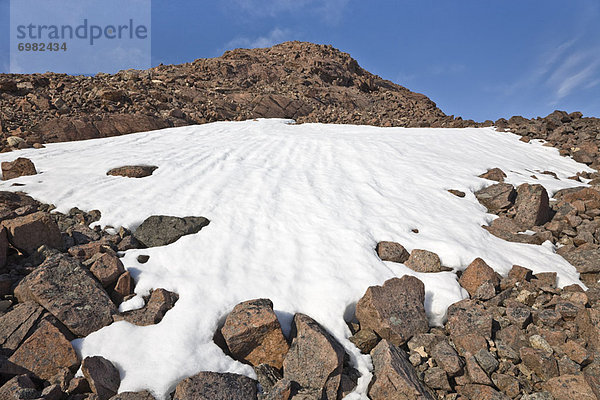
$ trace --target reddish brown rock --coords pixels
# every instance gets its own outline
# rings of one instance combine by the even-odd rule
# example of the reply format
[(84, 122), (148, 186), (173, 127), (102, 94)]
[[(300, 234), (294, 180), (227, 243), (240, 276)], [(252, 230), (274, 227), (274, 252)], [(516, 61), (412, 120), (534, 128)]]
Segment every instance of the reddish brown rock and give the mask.
[(578, 249), (573, 251), (568, 252), (562, 255), (564, 259), (565, 259), (575, 267), (577, 271), (582, 274), (587, 273), (596, 273), (600, 272), (600, 250), (592, 250)]
[(126, 271), (119, 277), (111, 295), (111, 299), (118, 305), (122, 303), (126, 297), (133, 293), (134, 284), (133, 280), (129, 271)]
[(13, 400), (34, 399), (39, 398), (40, 394), (32, 380), (26, 375), (19, 375), (21, 376), (16, 376), (4, 384), (0, 389), (0, 399), (5, 400)]
[(587, 308), (580, 311), (577, 315), (575, 321), (581, 337), (585, 339), (588, 344), (597, 351), (600, 351), (600, 310), (593, 308)]
[(85, 336), (111, 323), (113, 315), (117, 313), (116, 307), (102, 287), (91, 274), (75, 259), (60, 254), (46, 259), (44, 263), (21, 281), (15, 290), (15, 294), (20, 301), (35, 301), (51, 313), (73, 333), (78, 336)]
[(107, 173), (107, 175), (114, 176), (120, 176), (132, 178), (141, 178), (151, 176), (158, 167), (154, 166), (144, 165), (134, 165), (132, 166), (125, 166), (111, 169)]
[(110, 248), (111, 247), (100, 241), (96, 241), (88, 243), (71, 247), (68, 249), (68, 253), (72, 256), (82, 261), (90, 259), (97, 254), (104, 253), (115, 254)]
[(466, 399), (471, 400), (509, 400), (511, 399), (504, 394), (487, 385), (475, 384), (466, 384), (466, 385), (457, 387), (457, 391), (460, 395)]
[(99, 356), (92, 357), (86, 357), (81, 364), (81, 369), (91, 388), (92, 392), (98, 396), (98, 400), (108, 400), (117, 393), (121, 381), (119, 372), (111, 362)]
[(184, 380), (179, 383), (176, 387), (173, 400), (257, 400), (257, 387), (255, 381), (245, 376), (229, 373), (201, 372), (200, 373)]
[(25, 339), (29, 337), (40, 320), (44, 312), (43, 308), (36, 303), (32, 302), (17, 304), (10, 312), (0, 317), (0, 345), (1, 353), (10, 356), (21, 344)]
[(497, 168), (492, 168), (494, 169), (490, 169), (485, 173), (484, 173), (478, 176), (485, 179), (496, 181), (499, 182), (504, 182), (504, 178), (506, 178), (506, 175), (501, 169)]
[(522, 362), (540, 378), (546, 380), (555, 377), (559, 375), (558, 366), (555, 359), (549, 354), (542, 350), (539, 350), (526, 347), (520, 349), (520, 355)]
[(374, 376), (370, 385), (368, 395), (371, 400), (402, 400), (406, 399), (417, 400), (431, 400), (435, 399), (435, 395), (420, 381), (414, 368), (407, 359), (407, 355), (402, 349), (391, 344), (383, 339), (373, 350), (371, 353), (374, 369)]
[(385, 282), (383, 286), (372, 286), (368, 288), (365, 294), (358, 302), (356, 308), (356, 316), (361, 325), (361, 329), (371, 329), (381, 337), (396, 345), (405, 344), (414, 334), (427, 332), (429, 327), (424, 307), (425, 292), (423, 283), (419, 279), (409, 276), (405, 276), (401, 278), (393, 278)]
[(475, 192), (475, 195), (479, 202), (485, 206), (491, 213), (510, 208), (514, 203), (517, 193), (512, 185), (503, 183), (498, 183)]
[(448, 319), (446, 327), (452, 337), (476, 333), (487, 338), (491, 338), (492, 328), (492, 315), (483, 305), (474, 300), (466, 299), (451, 305), (447, 311)]
[(56, 223), (48, 213), (42, 212), (38, 212), (31, 214), (1, 222), (7, 230), (9, 242), (15, 247), (28, 255), (31, 254), (41, 246), (44, 245), (57, 249), (61, 249), (63, 245), (61, 233)]
[(486, 283), (489, 283), (494, 289), (500, 286), (500, 276), (480, 258), (476, 258), (463, 272), (459, 280), (460, 285), (467, 290), (468, 293), (473, 297), (475, 297), (480, 287)]
[(555, 400), (596, 400), (597, 398), (585, 379), (583, 375), (564, 375), (552, 378), (543, 383), (543, 387), (552, 395)]
[(112, 254), (105, 253), (100, 255), (90, 267), (90, 271), (106, 289), (107, 288), (115, 283), (121, 274), (125, 272), (124, 266), (118, 257)]
[(376, 346), (380, 339), (378, 335), (373, 331), (369, 329), (361, 329), (355, 334), (349, 338), (350, 341), (359, 348), (359, 350), (364, 354), (368, 354)]
[(409, 258), (410, 254), (401, 244), (393, 242), (382, 241), (377, 244), (376, 251), (381, 260), (386, 261), (390, 261), (399, 263), (403, 263)]
[(307, 389), (318, 394), (318, 398), (325, 400), (336, 400), (338, 396), (345, 352), (342, 346), (323, 328), (314, 320), (303, 314), (295, 314), (292, 334), (294, 338), (289, 351), (283, 363), (284, 377), (299, 384), (302, 389)]
[(79, 360), (76, 353), (71, 344), (65, 337), (56, 327), (46, 321), (27, 339), (9, 359), (13, 363), (27, 369), (40, 378), (45, 379), (49, 379), (55, 375), (63, 368), (67, 368), (74, 371), (79, 367)]
[(518, 282), (530, 281), (532, 278), (532, 271), (529, 269), (522, 267), (518, 265), (513, 265), (511, 269), (508, 274), (508, 277)]
[(155, 400), (155, 398), (150, 392), (146, 391), (142, 391), (140, 392), (123, 392), (116, 395), (110, 398), (110, 400)]
[(21, 157), (11, 162), (2, 162), (1, 165), (3, 180), (8, 180), (16, 178), (23, 176), (33, 175), (37, 174), (36, 169), (32, 161), (26, 158), (21, 158)]
[(516, 210), (515, 221), (518, 224), (524, 229), (529, 229), (535, 226), (542, 225), (550, 220), (550, 211), (548, 194), (543, 186), (539, 185), (522, 184), (517, 189), (517, 197), (515, 203)]
[(267, 364), (279, 369), (283, 367), (283, 361), (289, 347), (281, 329), (280, 324), (273, 310), (273, 303), (267, 299), (258, 299), (244, 302), (235, 306), (232, 312), (228, 315), (221, 332), (232, 355), (237, 360), (244, 361), (252, 365)]
[(408, 259), (405, 263), (406, 266), (417, 272), (428, 273), (432, 273), (451, 270), (442, 266), (439, 256), (435, 253), (426, 250), (416, 249), (411, 252), (411, 253)]
[(439, 367), (440, 367), (450, 376), (454, 376), (458, 375), (463, 372), (464, 362), (458, 355), (455, 349), (446, 341), (442, 340), (432, 348), (431, 355), (434, 359)]
[(133, 324), (140, 326), (144, 326), (158, 324), (163, 318), (167, 311), (173, 308), (179, 297), (176, 293), (170, 292), (162, 288), (152, 291), (150, 298), (144, 308), (126, 312), (121, 315), (115, 316), (115, 320), (125, 320)]

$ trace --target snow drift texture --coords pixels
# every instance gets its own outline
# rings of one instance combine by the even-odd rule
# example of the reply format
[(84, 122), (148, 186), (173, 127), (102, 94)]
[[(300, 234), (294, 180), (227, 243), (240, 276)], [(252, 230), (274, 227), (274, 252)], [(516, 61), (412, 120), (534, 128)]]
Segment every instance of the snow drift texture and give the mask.
[[(380, 261), (373, 248), (380, 240), (399, 241), (409, 250), (420, 248), (438, 253), (444, 265), (462, 270), (477, 256), (504, 275), (514, 263), (539, 271), (557, 271), (561, 286), (579, 281), (574, 268), (554, 252), (551, 243), (540, 246), (503, 242), (480, 227), (494, 219), (475, 198), (472, 192), (492, 183), (476, 176), (495, 166), (506, 171), (508, 183), (541, 183), (550, 192), (580, 184), (566, 178), (587, 167), (559, 155), (556, 149), (519, 141), (517, 135), (495, 132), (492, 128), (448, 129), (415, 129), (313, 124), (295, 125), (285, 120), (225, 122), (155, 131), (105, 139), (47, 145), (47, 149), (22, 151), (1, 155), (0, 161), (12, 160), (20, 156), (32, 158), (41, 174), (17, 179), (24, 187), (11, 187), (12, 181), (2, 183), (2, 190), (22, 190), (64, 212), (74, 207), (102, 210), (101, 224), (134, 228), (150, 215), (204, 216), (212, 220), (209, 226), (166, 247), (128, 251), (123, 262), (137, 280), (136, 293), (141, 296), (158, 287), (179, 293), (181, 299), (157, 326), (137, 327), (125, 322), (117, 322), (75, 343), (83, 356), (102, 355), (117, 365), (122, 375), (121, 391), (152, 390), (158, 397), (168, 394), (179, 380), (203, 370), (235, 372), (253, 376), (252, 369), (229, 358), (212, 342), (214, 332), (235, 304), (253, 298), (271, 298), (285, 331), (289, 330), (293, 313), (302, 312), (315, 318), (343, 343), (363, 377), (351, 398), (364, 398), (370, 376), (370, 358), (360, 354), (347, 339), (350, 333), (344, 320), (352, 317), (356, 302), (370, 285), (380, 284), (393, 276), (415, 275), (426, 284), (426, 309), (432, 324), (442, 323), (447, 306), (466, 296), (453, 272), (418, 274), (399, 264)], [(159, 166), (152, 176), (138, 180), (105, 175), (110, 168), (135, 164), (149, 164)], [(454, 188), (468, 193), (463, 199), (446, 192)], [(150, 254), (149, 263), (137, 264), (138, 254)], [(122, 307), (140, 305), (140, 296)], [(560, 179), (539, 172), (554, 171)]]

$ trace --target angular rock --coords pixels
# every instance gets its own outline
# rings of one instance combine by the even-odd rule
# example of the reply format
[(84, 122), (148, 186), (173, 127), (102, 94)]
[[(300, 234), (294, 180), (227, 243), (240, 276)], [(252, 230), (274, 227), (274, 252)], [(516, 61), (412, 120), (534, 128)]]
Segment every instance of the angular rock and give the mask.
[(115, 283), (125, 271), (123, 264), (117, 256), (105, 253), (100, 255), (90, 267), (90, 272), (96, 277), (103, 287), (107, 288)]
[(55, 375), (63, 368), (67, 368), (74, 371), (79, 367), (79, 360), (76, 353), (71, 344), (65, 337), (56, 327), (46, 321), (27, 339), (9, 359), (13, 363), (22, 367), (30, 371), (40, 378), (48, 380)]
[(511, 269), (508, 274), (508, 277), (518, 282), (530, 281), (532, 278), (532, 272), (530, 269), (522, 267), (518, 265), (513, 265)]
[(374, 374), (369, 389), (368, 395), (371, 400), (403, 400), (407, 399), (414, 400), (431, 400), (435, 399), (435, 395), (420, 381), (414, 368), (407, 359), (406, 353), (400, 348), (391, 344), (386, 340), (382, 340), (373, 350), (371, 353), (374, 369)]
[(303, 314), (295, 314), (294, 319), (292, 336), (294, 337), (289, 351), (283, 363), (284, 378), (297, 382), (301, 388), (316, 391), (320, 399), (327, 400), (337, 399), (343, 366), (345, 352), (342, 346), (323, 328), (314, 320)]
[(35, 399), (39, 398), (40, 394), (32, 380), (26, 375), (19, 375), (21, 376), (16, 376), (4, 384), (0, 389), (0, 399), (5, 400), (16, 400)]
[(485, 179), (496, 181), (499, 182), (503, 182), (506, 177), (506, 175), (501, 169), (497, 168), (492, 168), (494, 169), (490, 169), (485, 173), (484, 173), (478, 176)]
[(85, 336), (111, 323), (113, 315), (117, 313), (117, 309), (103, 288), (95, 279), (76, 259), (62, 255), (58, 255), (49, 258), (39, 267), (21, 281), (15, 290), (15, 294), (20, 302), (31, 300), (35, 301), (51, 313), (73, 333), (78, 336)]
[(133, 165), (131, 166), (125, 166), (111, 169), (107, 173), (107, 175), (112, 176), (120, 176), (132, 178), (141, 178), (151, 176), (158, 167), (154, 166), (144, 165)]
[(151, 216), (144, 221), (134, 232), (134, 236), (140, 244), (146, 247), (154, 247), (167, 245), (173, 243), (183, 236), (196, 233), (209, 224), (209, 220), (203, 217), (187, 217), (183, 218), (168, 216)]
[(136, 310), (128, 311), (120, 315), (115, 316), (115, 321), (124, 320), (139, 326), (145, 326), (158, 324), (163, 318), (167, 311), (173, 308), (179, 297), (176, 293), (170, 292), (161, 288), (153, 291), (145, 307)]
[(514, 398), (518, 396), (521, 392), (521, 386), (518, 380), (514, 377), (510, 375), (504, 374), (496, 374), (496, 373), (492, 375), (492, 380), (498, 389), (508, 396)]
[(457, 392), (466, 399), (471, 400), (511, 400), (506, 395), (496, 390), (491, 387), (486, 385), (476, 384), (467, 384), (463, 386), (457, 387)]
[(129, 271), (126, 271), (119, 277), (111, 295), (111, 299), (118, 305), (122, 303), (126, 297), (133, 293), (134, 282)]
[(405, 263), (406, 266), (417, 272), (428, 273), (432, 273), (436, 272), (447, 271), (451, 269), (441, 267), (441, 262), (437, 254), (426, 250), (416, 249), (411, 252), (411, 253), (408, 259)]
[(429, 388), (450, 391), (452, 390), (446, 372), (442, 368), (436, 367), (426, 369), (424, 377), (424, 382)]
[(16, 178), (23, 176), (36, 175), (37, 173), (35, 166), (32, 161), (26, 158), (21, 158), (21, 157), (11, 162), (2, 162), (1, 164), (2, 174), (3, 180), (8, 180)]
[(110, 398), (110, 400), (155, 400), (155, 398), (150, 392), (146, 391), (142, 391), (140, 392), (123, 392), (116, 395)]
[(476, 333), (481, 335), (486, 338), (490, 338), (492, 333), (492, 315), (485, 307), (474, 300), (465, 299), (451, 305), (447, 310), (448, 320), (446, 326), (451, 336), (461, 336)]
[(467, 290), (468, 293), (473, 297), (477, 294), (477, 290), (484, 284), (489, 282), (494, 289), (500, 286), (500, 276), (480, 258), (476, 258), (463, 272), (459, 280), (460, 285)]
[(493, 384), (491, 380), (483, 369), (478, 363), (474, 356), (469, 353), (466, 353), (465, 358), (466, 370), (470, 379), (472, 383), (476, 384), (480, 384), (484, 385), (493, 386)]
[(585, 308), (578, 313), (575, 320), (580, 335), (591, 347), (597, 351), (600, 351), (600, 310), (593, 308)]
[(515, 222), (520, 225), (523, 229), (531, 229), (533, 226), (542, 225), (550, 220), (550, 211), (548, 194), (543, 186), (538, 184), (534, 185), (526, 184), (522, 184), (517, 189), (517, 196), (515, 204), (516, 209)]
[(0, 348), (2, 353), (9, 356), (18, 348), (25, 339), (29, 337), (40, 320), (44, 311), (37, 303), (33, 302), (19, 303), (8, 313), (0, 317)]
[(543, 383), (543, 387), (552, 394), (554, 400), (596, 400), (597, 398), (589, 385), (583, 375), (564, 375), (552, 378)]
[(424, 307), (425, 292), (423, 283), (417, 278), (410, 276), (404, 276), (400, 278), (393, 278), (385, 282), (383, 286), (372, 286), (368, 288), (365, 294), (356, 305), (356, 316), (361, 325), (361, 329), (371, 329), (381, 337), (396, 345), (401, 345), (407, 342), (414, 334), (428, 332), (429, 326)]
[(575, 250), (562, 255), (564, 259), (565, 259), (574, 266), (579, 273), (596, 273), (600, 272), (600, 250)]
[(438, 366), (442, 368), (450, 376), (454, 376), (458, 375), (463, 371), (464, 363), (458, 355), (456, 351), (447, 341), (443, 340), (433, 347), (431, 354)]
[(7, 230), (9, 242), (15, 247), (28, 255), (36, 251), (40, 246), (45, 245), (58, 249), (63, 248), (62, 236), (57, 224), (48, 213), (42, 212), (37, 212), (32, 214), (27, 215), (2, 222), (2, 224)]
[(257, 399), (257, 387), (255, 381), (245, 376), (229, 373), (201, 372), (200, 373), (184, 380), (179, 383), (176, 388), (173, 400), (253, 400)]
[(121, 381), (119, 372), (111, 362), (99, 356), (94, 356), (92, 357), (86, 357), (83, 361), (81, 367), (82, 372), (88, 382), (93, 393), (97, 395), (99, 400), (107, 400), (116, 395)]
[(520, 349), (520, 355), (522, 362), (540, 378), (546, 380), (555, 377), (559, 375), (558, 367), (556, 361), (552, 356), (547, 354), (545, 351), (525, 347)]
[(393, 242), (382, 241), (377, 244), (376, 251), (378, 255), (382, 261), (388, 261), (400, 263), (404, 263), (409, 258), (410, 254), (401, 244)]
[(0, 226), (0, 268), (4, 268), (6, 264), (7, 260), (7, 255), (9, 243), (8, 241), (7, 230), (2, 226)]
[(372, 349), (376, 346), (380, 339), (376, 333), (370, 329), (362, 329), (348, 339), (361, 350), (360, 351), (364, 354), (369, 354)]
[(503, 183), (498, 183), (475, 192), (475, 195), (479, 202), (485, 206), (491, 213), (510, 208), (514, 203), (517, 193), (512, 185)]
[(283, 365), (283, 360), (289, 348), (286, 340), (282, 332), (280, 324), (273, 310), (273, 303), (267, 299), (258, 299), (244, 302), (235, 306), (233, 310), (227, 317), (221, 332), (234, 359), (247, 362), (252, 365), (267, 364), (280, 369)]

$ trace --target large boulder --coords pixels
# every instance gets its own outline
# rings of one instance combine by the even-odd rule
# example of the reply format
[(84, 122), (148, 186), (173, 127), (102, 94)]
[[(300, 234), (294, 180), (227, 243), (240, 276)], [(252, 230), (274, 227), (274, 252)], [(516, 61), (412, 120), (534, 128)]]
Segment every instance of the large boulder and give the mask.
[(79, 365), (79, 360), (77, 355), (69, 340), (62, 334), (58, 328), (48, 322), (44, 322), (18, 349), (8, 360), (13, 363), (22, 367), (30, 371), (40, 378), (48, 380), (62, 370), (60, 369), (66, 368), (75, 372)]
[(76, 336), (85, 336), (111, 323), (113, 315), (117, 313), (116, 307), (98, 281), (76, 259), (60, 254), (46, 259), (44, 263), (21, 281), (15, 290), (15, 294), (20, 302), (29, 301), (35, 301), (51, 313)]
[(322, 400), (337, 400), (341, 378), (345, 353), (343, 347), (323, 328), (314, 320), (303, 314), (296, 314), (293, 323), (293, 340), (289, 351), (283, 363), (284, 378), (297, 382), (302, 389), (311, 391), (318, 398)]
[(475, 192), (475, 195), (479, 202), (485, 206), (488, 210), (493, 213), (510, 208), (514, 203), (517, 193), (512, 185), (503, 183), (497, 183)]
[(267, 299), (258, 299), (244, 302), (235, 306), (232, 312), (228, 315), (221, 331), (230, 352), (235, 359), (249, 363), (255, 366), (262, 364), (267, 364), (279, 369), (283, 367), (283, 360), (289, 348), (288, 344), (282, 332), (280, 324), (273, 310), (273, 303)]
[(140, 244), (146, 247), (154, 247), (167, 245), (176, 241), (182, 236), (196, 233), (209, 224), (209, 220), (203, 217), (184, 217), (184, 218), (169, 216), (151, 216), (144, 221), (134, 232), (134, 236)]
[(383, 286), (372, 286), (368, 288), (365, 294), (356, 305), (356, 316), (360, 323), (362, 329), (370, 329), (378, 334), (382, 338), (397, 346), (406, 343), (414, 334), (427, 332), (429, 328), (428, 322), (424, 307), (425, 292), (423, 283), (417, 278), (410, 276), (405, 276), (401, 278), (393, 278), (385, 282)]
[(62, 236), (57, 224), (48, 213), (42, 211), (12, 219), (3, 221), (2, 224), (7, 230), (9, 242), (15, 247), (26, 254), (31, 254), (41, 246), (46, 245), (58, 249), (63, 248)]
[(531, 229), (533, 226), (542, 225), (550, 220), (550, 211), (548, 194), (543, 186), (538, 184), (532, 185), (524, 183), (517, 188), (517, 196), (515, 204), (516, 209), (515, 222), (524, 229)]
[(181, 381), (176, 387), (173, 400), (257, 400), (257, 388), (256, 381), (241, 375), (229, 373), (202, 372)]
[(86, 357), (83, 361), (81, 367), (82, 372), (88, 382), (92, 392), (98, 396), (98, 400), (108, 400), (117, 393), (121, 381), (119, 372), (111, 362), (100, 356), (94, 356), (92, 357)]
[(11, 162), (1, 162), (2, 176), (3, 180), (7, 180), (17, 178), (23, 176), (33, 175), (37, 174), (36, 168), (32, 161), (26, 158), (21, 158), (21, 157)]
[(408, 355), (400, 348), (391, 344), (387, 340), (382, 340), (371, 352), (374, 369), (374, 376), (370, 384), (368, 395), (371, 400), (432, 400), (436, 398), (433, 392), (420, 381), (413, 366), (408, 360)]

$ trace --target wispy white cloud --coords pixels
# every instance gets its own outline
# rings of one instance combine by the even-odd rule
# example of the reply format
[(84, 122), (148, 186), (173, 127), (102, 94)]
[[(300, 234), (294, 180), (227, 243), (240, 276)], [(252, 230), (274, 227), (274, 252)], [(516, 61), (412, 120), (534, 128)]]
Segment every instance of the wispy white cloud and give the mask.
[(596, 48), (591, 50), (579, 50), (572, 53), (556, 64), (556, 68), (552, 72), (546, 83), (554, 90), (554, 102), (555, 102), (567, 96), (578, 89), (585, 89), (600, 73), (600, 49)]
[(226, 49), (243, 48), (258, 48), (269, 47), (273, 45), (291, 39), (292, 33), (290, 30), (286, 29), (275, 28), (266, 35), (253, 38), (245, 37), (236, 37), (225, 45)]
[(238, 10), (255, 17), (275, 17), (283, 13), (302, 11), (312, 12), (322, 20), (329, 23), (335, 24), (339, 22), (346, 6), (350, 0), (232, 0), (228, 3), (232, 8)]

